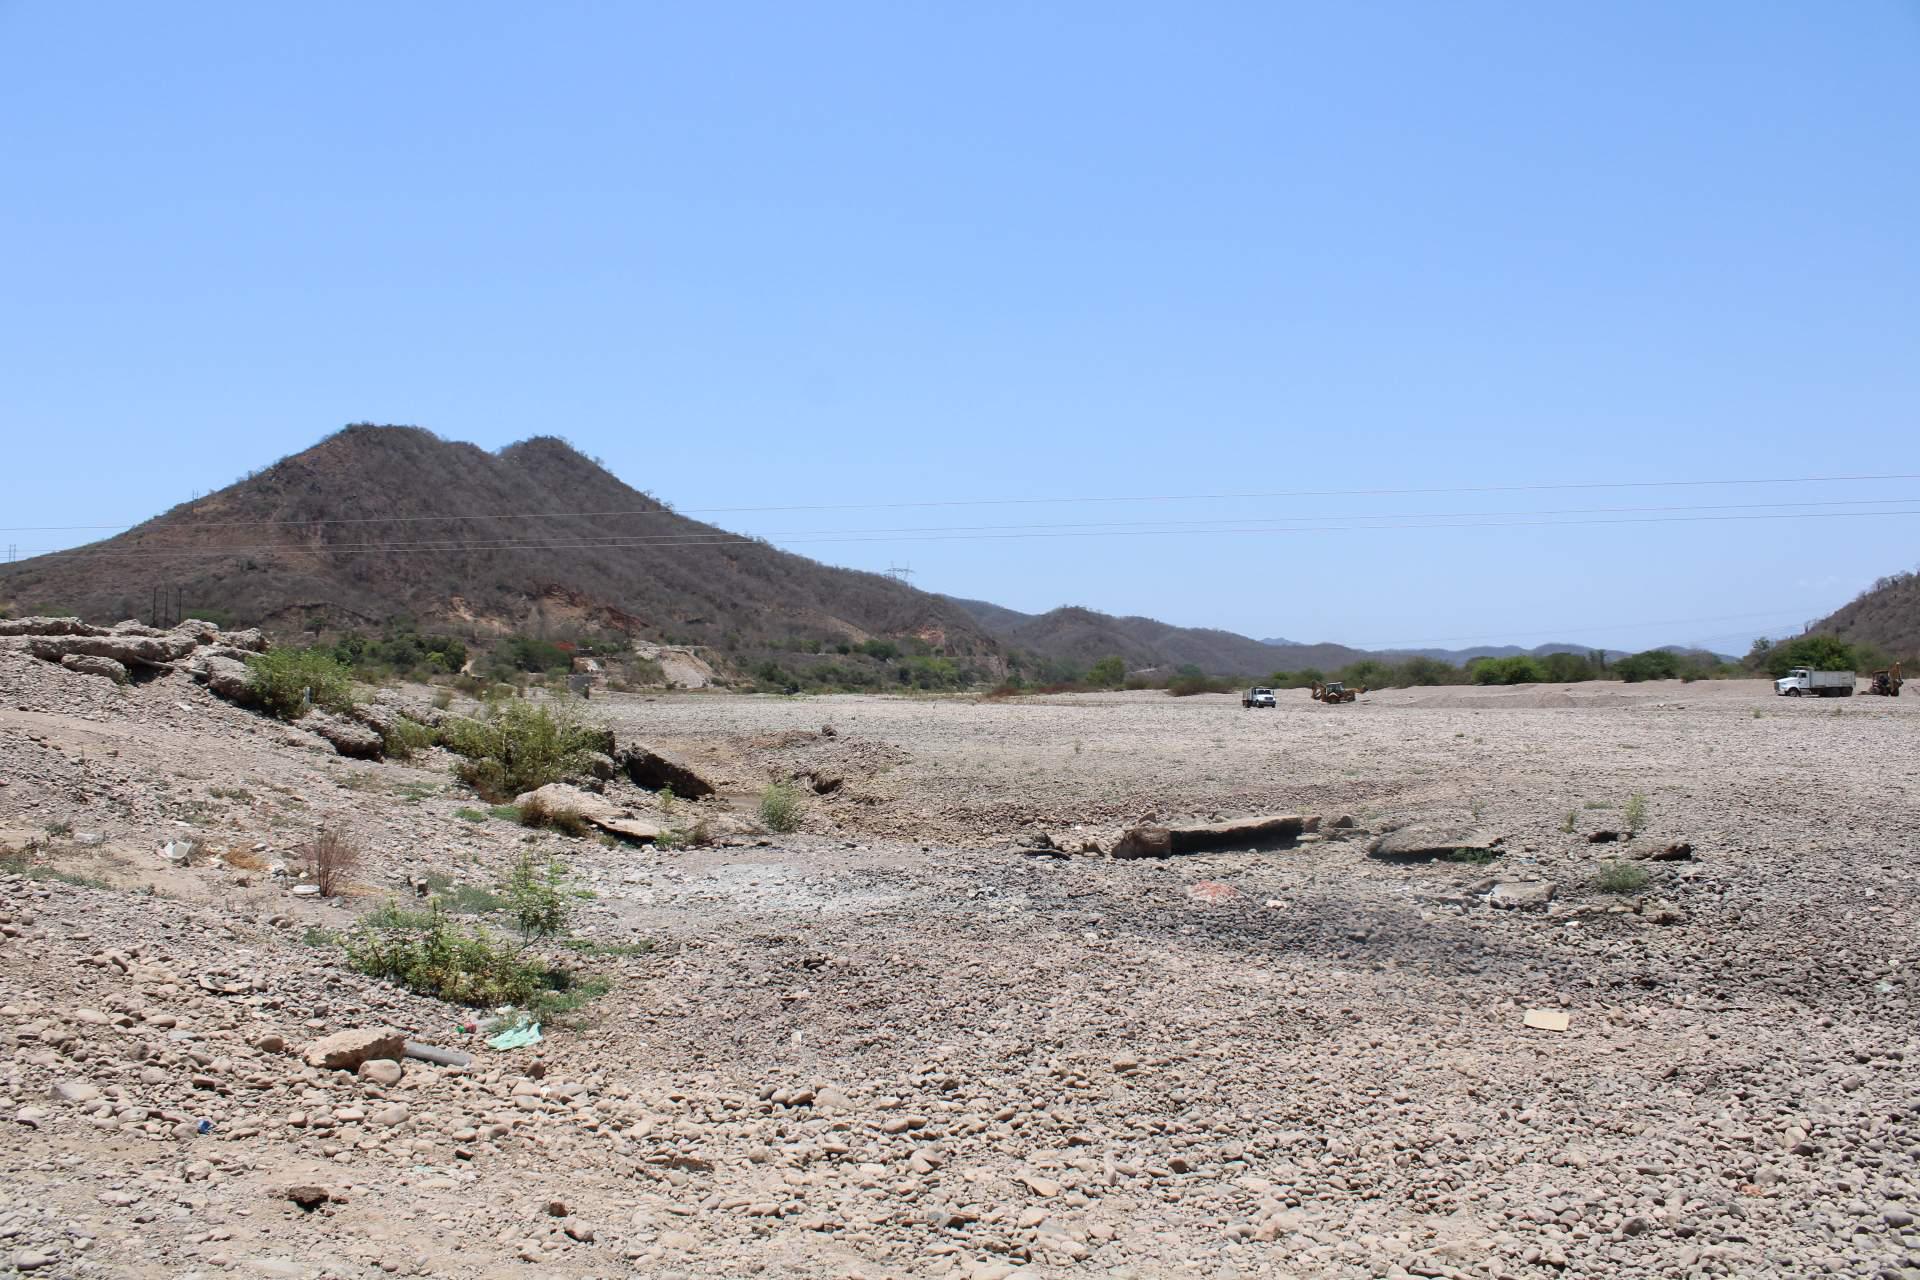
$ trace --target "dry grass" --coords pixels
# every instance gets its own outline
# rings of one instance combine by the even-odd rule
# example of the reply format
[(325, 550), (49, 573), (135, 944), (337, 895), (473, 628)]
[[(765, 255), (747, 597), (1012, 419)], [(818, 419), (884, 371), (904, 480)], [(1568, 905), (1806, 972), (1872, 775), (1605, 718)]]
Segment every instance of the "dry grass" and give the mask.
[(268, 864), (265, 858), (253, 852), (249, 846), (235, 845), (222, 852), (221, 859), (226, 865), (233, 868), (253, 871), (264, 870)]

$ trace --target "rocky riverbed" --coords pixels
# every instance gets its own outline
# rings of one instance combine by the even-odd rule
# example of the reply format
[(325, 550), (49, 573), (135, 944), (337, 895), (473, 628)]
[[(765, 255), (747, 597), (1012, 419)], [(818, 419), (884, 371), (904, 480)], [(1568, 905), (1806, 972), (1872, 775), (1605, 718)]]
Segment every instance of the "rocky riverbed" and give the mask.
[[(620, 695), (588, 704), (623, 744), (641, 740), (698, 770), (718, 794), (667, 802), (616, 781), (607, 796), (662, 828), (708, 813), (723, 843), (676, 850), (527, 830), (459, 788), (437, 749), (403, 762), (345, 759), (329, 741), (227, 703), (182, 669), (127, 684), (0, 645), (0, 1032), (11, 1051), (0, 1079), (0, 1266), (55, 1276), (404, 1275), (1010, 1277), (1920, 1275), (1913, 1007), (1916, 800), (1901, 770), (1920, 709), (1908, 700), (1789, 704), (1754, 683), (1402, 691), (1335, 708), (1287, 698), (1275, 712), (1151, 693), (1006, 700)], [(488, 1049), (467, 1010), (411, 995), (350, 970), (335, 937), (388, 895), (485, 890), (524, 849), (562, 858), (579, 890), (573, 962), (611, 990), (528, 1048)], [(1320, 828), (1279, 846), (1122, 861), (1107, 856), (1123, 828), (1294, 812), (1321, 816)], [(378, 1027), (473, 1056), (469, 1065), (310, 1066), (303, 1051), (328, 1034)], [(350, 893), (297, 893), (297, 847), (323, 824), (347, 830), (367, 851)], [(773, 779), (804, 789), (799, 831), (756, 827), (754, 798)]]

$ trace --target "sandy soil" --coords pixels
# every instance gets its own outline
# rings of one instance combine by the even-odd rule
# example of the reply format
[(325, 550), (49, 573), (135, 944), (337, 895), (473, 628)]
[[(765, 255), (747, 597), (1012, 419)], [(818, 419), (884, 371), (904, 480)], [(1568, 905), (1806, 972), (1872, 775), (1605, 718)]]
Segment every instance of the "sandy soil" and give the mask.
[[(677, 852), (616, 847), (457, 816), (472, 805), (433, 752), (408, 765), (352, 763), (174, 677), (126, 690), (0, 650), (0, 828), (44, 838), (33, 877), (0, 875), (0, 1026), (12, 1039), (0, 1114), (23, 1118), (0, 1158), (0, 1257), (50, 1275), (1064, 1276), (1919, 1275), (1914, 1002), (1914, 700), (1785, 701), (1755, 683), (1395, 691), (1334, 708), (1287, 695), (1275, 712), (1243, 712), (1232, 698), (1122, 694), (1012, 700), (619, 695), (590, 704), (620, 738), (678, 751), (722, 788), (707, 809), (747, 813), (769, 779), (812, 784), (800, 833)], [(579, 928), (614, 991), (534, 1050), (490, 1052), (452, 1027), (465, 1014), (355, 976), (309, 929), (342, 927), (410, 874), (487, 884), (528, 842), (563, 855), (584, 888)], [(1134, 862), (1033, 854), (1037, 841), (1108, 846), (1121, 824), (1278, 811), (1355, 819), (1295, 847)], [(304, 1066), (272, 1046), (380, 1020), (479, 1055), (472, 1069), (410, 1068), (391, 1088)], [(345, 822), (371, 849), (357, 897), (316, 903), (262, 870), (323, 821)], [(156, 849), (181, 834), (237, 855), (173, 868)], [(1406, 825), (1434, 836), (1410, 855), (1370, 855), (1371, 837)], [(1539, 909), (1496, 910), (1493, 886), (1547, 884)], [(1647, 871), (1643, 888), (1603, 893), (1598, 877), (1615, 860)], [(337, 1199), (309, 1214), (283, 1198), (289, 1182), (320, 1183)], [(1626, 830), (1632, 796), (1644, 796), (1643, 831), (1604, 845), (1589, 833)], [(1528, 1029), (1527, 1009), (1565, 1011), (1566, 1032)], [(49, 1095), (63, 1081), (100, 1091), (80, 1103)], [(1453, 847), (1490, 848), (1486, 862), (1435, 859)], [(1691, 859), (1636, 861), (1682, 841)]]

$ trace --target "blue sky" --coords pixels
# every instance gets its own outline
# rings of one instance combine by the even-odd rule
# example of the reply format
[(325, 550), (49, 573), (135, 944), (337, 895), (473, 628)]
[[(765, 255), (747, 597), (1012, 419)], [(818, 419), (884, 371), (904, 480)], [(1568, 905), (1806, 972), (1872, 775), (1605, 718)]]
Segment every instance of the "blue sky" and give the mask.
[[(0, 3), (0, 228), (8, 305), (0, 309), (1, 543), (48, 548), (86, 539), (22, 527), (132, 522), (361, 420), (414, 423), (488, 446), (554, 432), (681, 508), (1903, 474), (1920, 393), (1920, 5), (1887, 0), (1831, 5), (1743, 3), (1269, 5), (295, 6)], [(1488, 513), (1883, 499), (1920, 511), (1920, 479), (1811, 485), (1339, 496), (735, 514), (712, 518), (857, 568), (911, 564), (918, 585), (1036, 610), (1067, 602), (1267, 635), (1361, 643), (1580, 639), (1624, 647), (1692, 639), (1732, 648), (1819, 615), (1884, 573), (1916, 564), (1920, 515), (1488, 528)], [(852, 530), (1167, 521), (1264, 520), (1318, 531), (966, 538), (873, 532), (860, 542), (800, 541)]]

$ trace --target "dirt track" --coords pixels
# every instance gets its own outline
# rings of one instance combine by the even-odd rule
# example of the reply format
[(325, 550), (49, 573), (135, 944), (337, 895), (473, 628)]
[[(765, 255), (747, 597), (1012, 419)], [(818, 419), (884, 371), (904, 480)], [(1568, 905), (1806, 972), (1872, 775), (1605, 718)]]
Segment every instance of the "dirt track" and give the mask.
[[(0, 827), (68, 821), (106, 843), (58, 850), (63, 866), (174, 896), (0, 878), (0, 916), (35, 918), (0, 950), (0, 1026), (35, 1029), (8, 1076), (11, 1107), (47, 1111), (0, 1162), (9, 1244), (52, 1259), (44, 1274), (528, 1275), (1205, 1276), (1895, 1274), (1920, 1265), (1913, 1107), (1916, 799), (1904, 774), (1920, 702), (1775, 700), (1758, 684), (1393, 691), (1333, 709), (1287, 695), (1276, 712), (1243, 712), (1232, 699), (1125, 694), (993, 702), (866, 698), (618, 697), (591, 705), (629, 738), (681, 750), (743, 807), (771, 775), (836, 779), (796, 836), (664, 855), (540, 835), (593, 891), (581, 928), (602, 941), (649, 939), (654, 952), (605, 965), (617, 983), (588, 1028), (550, 1037), (533, 1110), (511, 1103), (532, 1054), (485, 1054), (471, 1074), (415, 1067), (389, 1095), (249, 1048), (264, 1030), (298, 1041), (352, 1021), (360, 1001), (443, 1040), (454, 1013), (385, 993), (297, 941), (307, 923), (342, 924), (355, 908), (296, 902), (271, 881), (214, 864), (167, 872), (151, 850), (178, 821), (274, 852), (326, 815), (348, 819), (376, 851), (369, 887), (434, 868), (477, 882), (522, 847), (519, 827), (462, 821), (442, 763), (348, 765), (172, 679), (121, 694), (55, 668), (0, 665)], [(1140, 862), (1028, 856), (1035, 831), (1105, 842), (1122, 822), (1290, 810), (1355, 817), (1360, 831), (1287, 849)], [(1604, 895), (1594, 877), (1622, 846), (1587, 843), (1639, 792), (1648, 804), (1640, 850), (1688, 840), (1693, 860), (1655, 863), (1644, 892)], [(50, 1082), (80, 1075), (143, 1106), (217, 1119), (208, 1138), (102, 1124), (44, 1096)], [(1368, 856), (1369, 832), (1417, 821), (1499, 855), (1483, 865)], [(81, 961), (107, 945), (144, 945), (188, 981), (134, 983)], [(1486, 904), (1494, 880), (1554, 883), (1547, 909), (1499, 911)], [(306, 1216), (273, 1196), (295, 1174), (339, 1189), (345, 1202)], [(188, 975), (213, 967), (256, 974), (264, 996), (210, 995)], [(150, 1026), (161, 1010), (198, 1038), (217, 1071)], [(1524, 1028), (1527, 1008), (1565, 1009), (1566, 1033)], [(119, 1000), (132, 1033), (77, 1017)], [(393, 1128), (362, 1117), (396, 1097), (409, 1111)], [(345, 1117), (322, 1131), (287, 1118), (325, 1108)], [(590, 1243), (544, 1210), (558, 1196)]]

